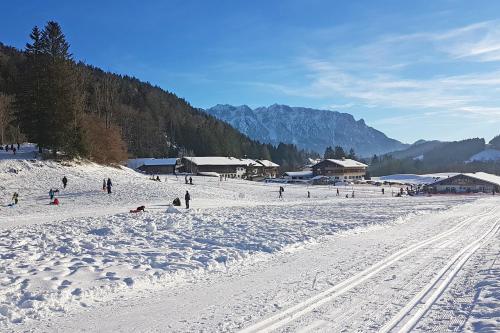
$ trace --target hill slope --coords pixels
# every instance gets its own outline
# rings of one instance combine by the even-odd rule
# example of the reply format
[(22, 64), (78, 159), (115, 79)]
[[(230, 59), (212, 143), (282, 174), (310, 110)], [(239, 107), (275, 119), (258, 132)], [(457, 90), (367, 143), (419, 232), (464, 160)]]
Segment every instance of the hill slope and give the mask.
[[(85, 99), (85, 112), (97, 116), (104, 123), (116, 124), (120, 129), (122, 137), (126, 143), (130, 155), (144, 157), (175, 156), (182, 153), (193, 154), (197, 156), (213, 155), (242, 157), (246, 155), (251, 158), (273, 159), (282, 165), (290, 167), (302, 164), (307, 155), (289, 144), (276, 147), (262, 144), (249, 138), (226, 123), (192, 106), (185, 100), (171, 93), (151, 84), (132, 77), (106, 72), (98, 68), (78, 62), (78, 71), (81, 76)], [(21, 83), (22, 72), (26, 69), (26, 58), (24, 52), (0, 43), (0, 94), (14, 97), (22, 90)], [(16, 142), (14, 134), (10, 135), (7, 129), (6, 143)]]
[(209, 114), (227, 122), (251, 138), (263, 142), (274, 144), (281, 142), (296, 144), (299, 148), (314, 150), (322, 155), (328, 146), (341, 146), (345, 149), (354, 148), (357, 154), (363, 156), (370, 156), (374, 154), (380, 154), (402, 149), (408, 146), (396, 140), (389, 138), (383, 133), (365, 124), (363, 119), (356, 121), (352, 115), (338, 112), (275, 104), (268, 107), (260, 107), (253, 110), (247, 106), (218, 105), (204, 111)]

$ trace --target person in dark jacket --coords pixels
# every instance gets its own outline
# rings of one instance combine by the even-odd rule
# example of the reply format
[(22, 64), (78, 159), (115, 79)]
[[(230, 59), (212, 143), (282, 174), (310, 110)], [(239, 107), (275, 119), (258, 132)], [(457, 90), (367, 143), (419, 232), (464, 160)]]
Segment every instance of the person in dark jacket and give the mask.
[(108, 178), (107, 181), (106, 185), (107, 189), (107, 193), (109, 194), (113, 193), (111, 191), (112, 183), (110, 178)]
[(190, 175), (189, 180), (189, 184), (192, 185), (193, 185), (192, 178)]
[(185, 198), (186, 205), (186, 209), (189, 209), (189, 203), (191, 199), (190, 195), (188, 191), (186, 191)]
[(103, 193), (105, 191), (106, 191), (107, 184), (106, 183), (106, 179), (103, 179), (102, 188)]
[(66, 188), (68, 180), (66, 176), (65, 176), (62, 178), (63, 188)]

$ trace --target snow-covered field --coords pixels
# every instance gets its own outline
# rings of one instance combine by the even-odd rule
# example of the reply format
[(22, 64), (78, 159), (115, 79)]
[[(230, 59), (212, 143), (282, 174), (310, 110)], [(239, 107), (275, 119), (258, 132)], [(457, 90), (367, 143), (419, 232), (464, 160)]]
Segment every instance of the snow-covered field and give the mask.
[[(498, 198), (485, 196), (392, 197), (389, 187), (383, 196), (379, 186), (340, 187), (340, 196), (336, 196), (336, 187), (286, 185), (283, 200), (278, 200), (277, 185), (233, 180), (219, 182), (217, 178), (193, 177), (194, 185), (184, 185), (184, 177), (162, 176), (162, 182), (156, 182), (131, 170), (106, 167), (85, 163), (60, 164), (49, 162), (4, 159), (0, 164), (0, 193), (5, 203), (0, 209), (0, 329), (19, 331), (202, 331), (271, 330), (348, 331), (399, 330), (417, 319), (413, 328), (426, 331), (438, 322), (439, 331), (449, 329), (494, 331), (500, 326), (498, 310), (500, 296), (499, 281)], [(183, 199), (186, 190), (190, 190), (192, 210), (168, 206), (176, 196)], [(49, 206), (49, 188), (59, 188), (60, 206)], [(113, 182), (113, 194), (102, 192), (102, 180), (109, 177)], [(21, 194), (18, 206), (6, 207), (14, 190)], [(140, 204), (147, 206), (145, 213), (128, 213)], [(62, 189), (61, 179), (65, 175), (69, 180), (67, 189)]]

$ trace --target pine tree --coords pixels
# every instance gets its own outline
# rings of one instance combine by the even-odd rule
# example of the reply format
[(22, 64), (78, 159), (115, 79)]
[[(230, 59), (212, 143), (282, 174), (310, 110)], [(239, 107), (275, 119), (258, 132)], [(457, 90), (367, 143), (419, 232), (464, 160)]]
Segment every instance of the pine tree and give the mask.
[(346, 155), (342, 147), (338, 146), (335, 146), (334, 153), (334, 158), (337, 159), (341, 159), (346, 157)]
[(348, 155), (348, 158), (351, 159), (355, 160), (356, 159), (356, 155), (354, 150), (355, 149), (351, 148)]
[(76, 70), (75, 65), (69, 52), (69, 44), (66, 40), (61, 28), (57, 22), (49, 21), (42, 32), (41, 37), (41, 44), (44, 57), (44, 66), (46, 70), (47, 86), (42, 102), (46, 109), (46, 113), (40, 122), (48, 125), (43, 128), (39, 128), (40, 134), (38, 140), (40, 146), (51, 148), (55, 155), (59, 148), (64, 150), (66, 154), (72, 156), (84, 153), (84, 148), (82, 144), (82, 134), (79, 126), (79, 122), (83, 109), (82, 101), (83, 101), (78, 72)]
[(325, 151), (324, 155), (324, 159), (334, 159), (335, 157), (335, 153), (332, 147), (330, 146), (326, 148)]

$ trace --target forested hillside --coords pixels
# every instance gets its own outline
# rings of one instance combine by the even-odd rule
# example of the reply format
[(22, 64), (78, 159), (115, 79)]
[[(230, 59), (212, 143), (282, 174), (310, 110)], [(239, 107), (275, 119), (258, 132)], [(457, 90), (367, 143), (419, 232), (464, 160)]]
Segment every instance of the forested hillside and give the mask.
[[(15, 142), (24, 139), (36, 142), (43, 148), (60, 151), (71, 156), (81, 156), (104, 162), (116, 161), (124, 158), (123, 154), (125, 149), (129, 156), (176, 156), (184, 154), (205, 155), (215, 155), (271, 159), (287, 168), (302, 164), (308, 154), (304, 151), (300, 151), (293, 145), (280, 144), (275, 146), (251, 140), (227, 124), (191, 106), (187, 101), (158, 87), (132, 77), (113, 74), (75, 60), (69, 50), (69, 45), (58, 23), (50, 22), (42, 31), (35, 27), (25, 50), (18, 50), (0, 43), (0, 129), (2, 144)], [(111, 154), (109, 159), (102, 157)]]
[[(404, 173), (410, 173), (419, 174), (443, 172), (473, 172), (482, 171), (496, 174), (500, 174), (500, 161), (468, 161), (472, 156), (488, 148), (483, 138), (474, 138), (460, 141), (450, 142), (432, 142), (428, 145), (421, 143), (425, 148), (417, 155), (415, 155), (419, 147), (410, 147), (405, 154), (405, 151), (379, 156), (375, 156), (371, 159), (369, 171), (371, 176), (377, 176)], [(489, 145), (493, 145), (496, 141), (492, 140)]]

